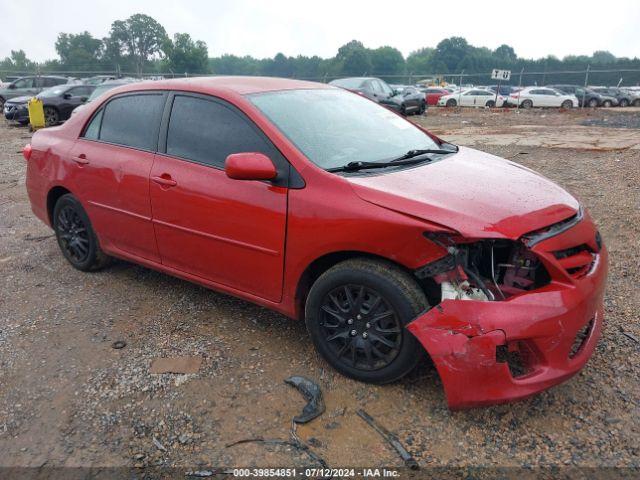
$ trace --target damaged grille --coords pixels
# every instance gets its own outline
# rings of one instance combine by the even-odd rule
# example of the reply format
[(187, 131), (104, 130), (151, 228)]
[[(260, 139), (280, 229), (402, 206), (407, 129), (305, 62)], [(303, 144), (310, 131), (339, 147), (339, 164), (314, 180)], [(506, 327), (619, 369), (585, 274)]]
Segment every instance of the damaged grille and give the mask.
[(558, 262), (571, 277), (576, 279), (584, 276), (589, 273), (595, 260), (595, 255), (587, 245), (584, 244), (566, 249), (553, 252), (554, 255)]
[(569, 353), (569, 358), (575, 358), (582, 350), (586, 341), (589, 337), (593, 328), (594, 324), (594, 317), (587, 324), (578, 331), (575, 338)]

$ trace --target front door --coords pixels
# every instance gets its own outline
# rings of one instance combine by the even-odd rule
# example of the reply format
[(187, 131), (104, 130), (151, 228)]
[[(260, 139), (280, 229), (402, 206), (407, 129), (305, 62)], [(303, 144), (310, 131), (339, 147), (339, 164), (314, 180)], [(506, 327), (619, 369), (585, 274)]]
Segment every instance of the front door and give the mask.
[(224, 161), (229, 154), (244, 152), (260, 152), (270, 157), (276, 165), (280, 176), (288, 173), (288, 163), (257, 127), (233, 106), (212, 97), (182, 93), (174, 95), (167, 127), (166, 140), (155, 159), (151, 173), (150, 191), (153, 214), (153, 222), (162, 263), (167, 266), (202, 278), (223, 285), (273, 301), (281, 300), (287, 209), (287, 188), (270, 182), (234, 180), (227, 177), (224, 171)]

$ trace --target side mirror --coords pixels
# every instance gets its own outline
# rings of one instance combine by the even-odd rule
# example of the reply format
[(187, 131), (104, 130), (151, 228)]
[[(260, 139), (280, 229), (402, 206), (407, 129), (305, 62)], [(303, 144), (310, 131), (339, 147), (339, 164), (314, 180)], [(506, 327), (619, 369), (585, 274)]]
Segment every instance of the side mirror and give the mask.
[(84, 97), (80, 97), (82, 98), (80, 99), (82, 103), (85, 103), (88, 99), (88, 97), (86, 96), (82, 96)]
[(72, 95), (69, 93), (64, 93), (63, 96), (63, 98), (68, 100), (68, 99), (72, 98)]
[(13, 84), (8, 85), (8, 87), (6, 88), (11, 89), (16, 89), (16, 85), (12, 83)]
[(229, 155), (225, 161), (225, 172), (228, 177), (232, 179), (243, 180), (273, 180), (277, 175), (277, 171), (275, 166), (270, 158), (263, 154), (254, 152), (238, 153)]

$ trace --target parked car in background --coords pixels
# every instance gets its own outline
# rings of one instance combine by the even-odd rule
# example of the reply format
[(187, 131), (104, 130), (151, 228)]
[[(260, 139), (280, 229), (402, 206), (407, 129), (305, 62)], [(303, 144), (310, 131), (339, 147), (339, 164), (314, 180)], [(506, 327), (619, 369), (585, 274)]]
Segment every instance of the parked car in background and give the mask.
[[(541, 175), (496, 156), (448, 143), (364, 97), (322, 84), (282, 78), (218, 77), (131, 84), (108, 92), (60, 127), (38, 130), (23, 151), (26, 162), (26, 188), (33, 213), (54, 231), (61, 255), (78, 271), (94, 271), (107, 266), (112, 255), (255, 303), (304, 322), (316, 350), (341, 374), (376, 385), (396, 381), (411, 371), (429, 354), (440, 376), (450, 408), (455, 409), (521, 399), (556, 385), (579, 373), (594, 352), (603, 328), (608, 253), (590, 213), (569, 193)], [(30, 262), (51, 261), (49, 248), (30, 251)], [(74, 287), (82, 280), (68, 272)], [(566, 388), (553, 395), (575, 395)]]
[[(85, 102), (96, 87), (90, 85), (74, 84), (68, 84), (49, 88), (44, 90), (35, 96), (43, 102), (45, 121), (47, 126), (55, 125), (69, 118), (73, 109)], [(29, 121), (29, 117), (27, 105), (32, 96), (23, 96), (14, 98), (6, 102), (3, 110), (6, 119), (16, 121), (22, 124), (27, 124)]]
[(438, 101), (442, 96), (447, 95), (451, 93), (450, 91), (443, 88), (435, 87), (423, 87), (418, 89), (423, 92), (425, 95), (426, 102), (428, 106), (433, 106), (437, 105)]
[(631, 103), (634, 106), (640, 106), (640, 87), (620, 87), (621, 90), (630, 95), (632, 100)]
[(523, 108), (542, 107), (553, 107), (572, 108), (580, 106), (578, 100), (574, 95), (565, 93), (552, 88), (544, 87), (526, 87), (519, 91), (511, 94), (508, 100), (508, 104)]
[(497, 104), (496, 101), (496, 93), (489, 90), (474, 88), (468, 89), (446, 95), (440, 97), (437, 104), (439, 106), (453, 107), (457, 106), (474, 107), (503, 107), (506, 97), (497, 94)]
[(579, 106), (584, 106), (592, 108), (602, 106), (613, 106), (617, 105), (617, 101), (614, 97), (604, 96), (587, 88), (578, 85), (562, 84), (557, 84), (555, 85), (549, 85), (544, 88), (552, 88), (561, 92), (574, 95), (577, 98)]
[[(500, 85), (499, 90), (499, 93), (504, 96), (507, 97), (513, 93), (520, 90), (521, 88), (522, 87), (518, 87), (509, 85)], [(498, 86), (496, 85), (492, 85), (485, 88), (487, 89), (495, 92), (498, 90)]]
[(405, 97), (399, 92), (393, 89), (385, 82), (379, 78), (371, 77), (350, 77), (333, 80), (329, 84), (346, 89), (366, 97), (388, 108), (405, 115), (413, 113), (421, 113), (422, 105), (420, 99), (413, 95)]
[(618, 101), (618, 106), (625, 107), (633, 104), (633, 102), (637, 99), (628, 92), (626, 92), (620, 88), (614, 87), (590, 87), (591, 90), (601, 95), (614, 98)]
[(75, 107), (71, 114), (72, 115), (76, 114), (80, 110), (88, 104), (106, 92), (114, 88), (131, 83), (135, 82), (139, 82), (140, 80), (128, 77), (115, 80), (108, 80), (94, 87), (93, 92), (89, 96), (86, 102), (82, 104)]
[(88, 85), (92, 85), (96, 86), (108, 81), (118, 80), (118, 76), (114, 75), (98, 75), (82, 79), (82, 83)]
[(22, 77), (12, 82), (4, 88), (0, 89), (0, 110), (2, 110), (6, 101), (12, 98), (23, 96), (34, 96), (46, 88), (68, 83), (68, 78), (59, 76), (46, 76), (30, 76)]

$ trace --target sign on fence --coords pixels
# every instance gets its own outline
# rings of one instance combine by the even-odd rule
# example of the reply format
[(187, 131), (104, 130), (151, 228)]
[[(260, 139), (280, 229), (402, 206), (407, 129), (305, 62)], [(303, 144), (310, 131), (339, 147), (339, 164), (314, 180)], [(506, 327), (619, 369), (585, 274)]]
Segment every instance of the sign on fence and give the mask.
[(493, 69), (492, 71), (491, 78), (497, 80), (507, 81), (510, 80), (511, 72), (510, 70), (505, 70)]

